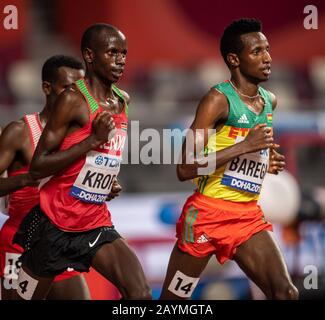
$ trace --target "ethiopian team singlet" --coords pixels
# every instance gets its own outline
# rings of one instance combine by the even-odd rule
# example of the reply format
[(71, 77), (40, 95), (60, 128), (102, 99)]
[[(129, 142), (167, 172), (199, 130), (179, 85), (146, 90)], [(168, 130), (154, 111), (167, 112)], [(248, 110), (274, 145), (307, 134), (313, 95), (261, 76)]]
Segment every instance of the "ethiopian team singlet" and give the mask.
[[(269, 150), (265, 149), (257, 152), (244, 154), (234, 159), (216, 170), (213, 174), (199, 177), (194, 180), (198, 192), (204, 195), (214, 198), (237, 202), (245, 202), (257, 200), (260, 193), (263, 180), (268, 169), (269, 155)], [(226, 122), (220, 131), (210, 136), (206, 148), (206, 152), (216, 152), (233, 145), (244, 140), (250, 129), (254, 127), (258, 124), (266, 123), (268, 127), (272, 127), (272, 99), (269, 92), (259, 86), (259, 92), (265, 102), (264, 110), (258, 115), (249, 109), (240, 98), (237, 93), (231, 85), (229, 81), (225, 81), (214, 86), (215, 89), (223, 93), (227, 98), (229, 106), (229, 114)]]

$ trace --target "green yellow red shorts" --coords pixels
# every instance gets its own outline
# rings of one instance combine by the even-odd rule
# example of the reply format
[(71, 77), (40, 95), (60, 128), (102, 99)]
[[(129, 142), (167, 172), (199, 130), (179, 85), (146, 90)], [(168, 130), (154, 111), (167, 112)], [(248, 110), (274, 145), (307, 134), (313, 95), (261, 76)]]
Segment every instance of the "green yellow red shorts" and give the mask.
[(221, 264), (232, 258), (235, 253), (237, 248), (255, 234), (263, 230), (268, 230), (272, 231), (272, 225), (264, 219), (264, 214), (256, 201), (246, 202), (234, 202), (208, 197), (197, 192), (188, 198), (185, 204), (181, 215), (176, 225), (176, 235), (178, 239), (178, 246), (180, 250), (196, 257), (204, 257), (214, 253)]

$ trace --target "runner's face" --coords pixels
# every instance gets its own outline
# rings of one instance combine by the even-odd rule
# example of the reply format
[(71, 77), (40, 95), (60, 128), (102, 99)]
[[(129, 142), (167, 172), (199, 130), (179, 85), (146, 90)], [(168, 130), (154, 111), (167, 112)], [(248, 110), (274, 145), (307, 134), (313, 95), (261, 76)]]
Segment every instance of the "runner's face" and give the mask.
[(81, 69), (75, 69), (67, 67), (60, 67), (57, 71), (57, 76), (56, 81), (50, 86), (52, 87), (51, 94), (56, 96), (56, 97), (62, 93), (62, 91), (63, 91), (76, 81), (81, 78), (84, 77), (84, 71)]
[(247, 77), (255, 79), (258, 82), (266, 81), (269, 79), (271, 72), (271, 64), (272, 60), (269, 51), (269, 44), (266, 38), (263, 33), (259, 32), (252, 32), (241, 36), (241, 39), (244, 45), (244, 48), (238, 56), (240, 61), (239, 67), (242, 74)]
[(117, 82), (121, 77), (123, 73), (126, 61), (127, 49), (127, 42), (125, 36), (119, 32), (115, 34), (110, 34), (107, 30), (103, 30), (98, 37), (98, 43), (97, 47), (94, 51), (95, 56), (93, 62), (93, 66), (94, 70), (102, 79), (107, 80), (113, 83)]

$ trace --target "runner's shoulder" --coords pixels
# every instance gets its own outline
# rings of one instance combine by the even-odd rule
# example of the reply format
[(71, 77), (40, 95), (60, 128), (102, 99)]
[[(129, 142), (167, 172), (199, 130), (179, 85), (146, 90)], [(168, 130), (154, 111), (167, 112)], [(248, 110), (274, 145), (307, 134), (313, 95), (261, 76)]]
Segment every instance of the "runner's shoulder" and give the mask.
[(6, 138), (13, 139), (20, 139), (26, 134), (28, 127), (26, 123), (22, 117), (21, 119), (12, 121), (2, 129), (2, 136)]
[(57, 111), (62, 109), (66, 109), (70, 110), (79, 108), (84, 106), (87, 107), (87, 103), (83, 95), (82, 94), (75, 85), (71, 85), (60, 94), (55, 104), (55, 108)]
[(213, 120), (214, 121), (226, 120), (228, 117), (229, 108), (228, 103), (227, 97), (224, 94), (217, 90), (213, 88), (211, 88), (203, 97), (200, 102), (198, 108), (198, 113), (202, 113)]

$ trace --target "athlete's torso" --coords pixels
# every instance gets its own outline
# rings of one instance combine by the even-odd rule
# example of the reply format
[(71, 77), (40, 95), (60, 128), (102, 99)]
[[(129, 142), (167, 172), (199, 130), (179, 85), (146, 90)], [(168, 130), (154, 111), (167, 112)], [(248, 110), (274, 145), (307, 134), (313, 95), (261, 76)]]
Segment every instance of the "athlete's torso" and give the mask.
[[(29, 187), (29, 186), (18, 190), (10, 194), (9, 198), (9, 202), (8, 209), (9, 218), (6, 223), (18, 227), (20, 223), (25, 216), (33, 207), (39, 203), (39, 191), (37, 187)], [(36, 114), (27, 115), (23, 118), (28, 129), (29, 135), (29, 143), (33, 154), (35, 150), (43, 129), (39, 119), (39, 113), (34, 113)], [(9, 177), (27, 173), (29, 169), (29, 164), (15, 170), (9, 170), (8, 173)]]
[[(257, 152), (245, 154), (234, 159), (216, 170), (213, 174), (199, 177), (193, 180), (199, 193), (214, 198), (237, 202), (244, 202), (253, 201), (258, 199), (264, 177), (268, 169), (269, 153), (269, 149)], [(227, 81), (217, 84), (214, 88), (224, 94), (227, 98), (229, 106), (229, 110), (228, 119), (219, 131), (209, 137), (208, 143), (206, 149), (208, 153), (219, 151), (243, 140), (251, 129), (258, 124), (266, 123), (268, 127), (272, 127), (272, 99), (269, 93), (259, 86), (259, 92), (265, 103), (263, 111), (258, 115), (251, 110), (245, 105), (229, 82)]]
[[(93, 229), (102, 226), (112, 226), (110, 214), (105, 203), (106, 198), (110, 191), (112, 184), (119, 172), (122, 159), (122, 154), (127, 135), (128, 107), (123, 96), (115, 86), (112, 87), (114, 91), (124, 103), (124, 107), (121, 113), (112, 115), (115, 122), (116, 130), (115, 136), (107, 143), (97, 148), (90, 151), (75, 162), (61, 173), (50, 178), (50, 180), (43, 185), (40, 192), (40, 200), (41, 208), (53, 223), (62, 230), (78, 232)], [(103, 109), (90, 92), (84, 79), (76, 81), (77, 86), (87, 101), (89, 112), (89, 121), (85, 126), (65, 137), (61, 145), (60, 150), (65, 150), (82, 141), (90, 135), (92, 130), (92, 122), (98, 113), (102, 112)]]

